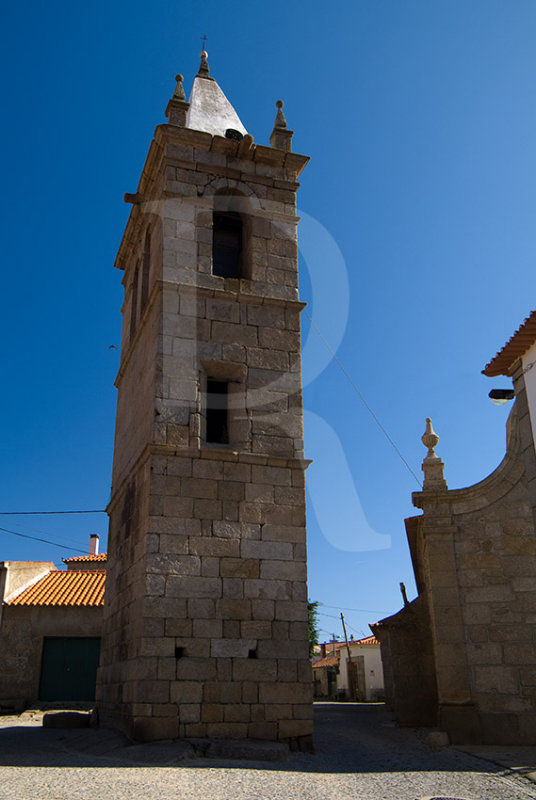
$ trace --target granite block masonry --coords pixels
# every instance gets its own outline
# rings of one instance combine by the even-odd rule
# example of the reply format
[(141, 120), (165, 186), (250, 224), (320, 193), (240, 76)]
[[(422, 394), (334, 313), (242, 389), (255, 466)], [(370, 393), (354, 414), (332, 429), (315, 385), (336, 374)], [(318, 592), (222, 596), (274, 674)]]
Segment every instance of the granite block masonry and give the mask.
[(450, 491), (443, 476), (443, 462), (433, 451), (439, 440), (429, 420), (422, 441), (430, 450), (423, 463), (424, 480), (422, 492), (413, 493), (413, 502), (424, 514), (406, 520), (406, 528), (419, 596), (396, 614), (371, 626), (381, 643), (386, 683), (386, 699), (400, 724), (439, 727), (454, 744), (533, 745), (536, 740), (536, 641), (534, 635), (536, 603), (536, 487), (531, 477), (536, 474), (536, 458), (523, 367), (517, 359), (507, 374), (513, 375), (517, 398), (509, 418), (506, 456), (498, 467), (476, 485)]
[(305, 489), (300, 348), (296, 204), (297, 178), (309, 158), (291, 152), (292, 131), (288, 131), (280, 100), (270, 146), (256, 145), (210, 73), (205, 52), (187, 103), (180, 76), (166, 112), (169, 123), (157, 126), (136, 193), (125, 197), (133, 205), (115, 265), (124, 271), (125, 294), (111, 501), (104, 627), (96, 694), (101, 716), (138, 740), (204, 737), (285, 741), (295, 748), (310, 749), (312, 732), (312, 675), (308, 657), (306, 563)]

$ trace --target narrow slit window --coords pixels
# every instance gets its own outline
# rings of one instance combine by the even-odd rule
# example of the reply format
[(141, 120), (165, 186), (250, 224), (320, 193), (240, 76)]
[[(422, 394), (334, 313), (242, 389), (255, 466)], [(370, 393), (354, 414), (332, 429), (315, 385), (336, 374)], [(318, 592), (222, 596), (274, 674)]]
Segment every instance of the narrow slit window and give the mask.
[(220, 212), (214, 211), (213, 218), (213, 274), (225, 278), (240, 278), (242, 271), (243, 226), (240, 214), (233, 212)]
[(207, 443), (229, 444), (228, 416), (228, 385), (226, 382), (209, 379), (207, 379), (206, 402), (206, 439)]
[(138, 289), (139, 277), (139, 264), (135, 270), (132, 287), (131, 309), (130, 328), (130, 340), (132, 341), (136, 332), (137, 318)]
[(149, 232), (146, 233), (145, 241), (142, 265), (141, 303), (141, 307), (140, 310), (142, 314), (148, 299), (150, 267), (150, 247), (151, 241)]

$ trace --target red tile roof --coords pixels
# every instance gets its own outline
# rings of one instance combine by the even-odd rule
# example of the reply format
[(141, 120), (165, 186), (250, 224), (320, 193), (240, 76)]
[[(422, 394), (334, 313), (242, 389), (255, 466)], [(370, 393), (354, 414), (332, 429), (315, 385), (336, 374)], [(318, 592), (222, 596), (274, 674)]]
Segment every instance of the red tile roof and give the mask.
[(23, 590), (17, 595), (6, 601), (6, 605), (41, 606), (102, 606), (104, 601), (104, 591), (106, 572), (94, 570), (67, 571), (52, 570), (45, 576), (35, 583)]
[(313, 669), (325, 667), (330, 667), (338, 665), (338, 657), (334, 656), (326, 657), (314, 662), (312, 665)]
[[(373, 636), (370, 636), (359, 639), (350, 639), (348, 643), (350, 646), (355, 644), (366, 645), (379, 645), (379, 641)], [(335, 652), (338, 652), (342, 648), (346, 648), (346, 642), (337, 641), (335, 644)], [(326, 647), (326, 652), (333, 653), (333, 642), (331, 641), (322, 644)]]
[(107, 559), (107, 553), (102, 553), (95, 555), (86, 555), (73, 557), (62, 559), (64, 563), (87, 562), (105, 562)]
[(380, 643), (374, 635), (357, 640), (349, 643), (352, 644), (357, 644), (371, 646), (379, 645)]
[(485, 367), (482, 371), (486, 376), (493, 377), (500, 375), (504, 375), (509, 376), (509, 369), (515, 361), (523, 355), (536, 341), (536, 311), (532, 311), (529, 317), (527, 317), (523, 323), (503, 347)]

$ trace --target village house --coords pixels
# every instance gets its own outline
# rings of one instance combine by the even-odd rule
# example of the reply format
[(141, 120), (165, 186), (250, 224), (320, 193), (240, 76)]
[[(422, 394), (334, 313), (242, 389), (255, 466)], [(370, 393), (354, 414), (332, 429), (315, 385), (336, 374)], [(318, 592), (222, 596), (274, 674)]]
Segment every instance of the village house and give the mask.
[(67, 569), (59, 570), (53, 562), (21, 562), (5, 561), (0, 563), (0, 710), (19, 710), (37, 701), (90, 701), (95, 699), (96, 672), (99, 660), (105, 580), (106, 553), (98, 554), (98, 536), (92, 536), (88, 555), (64, 559)]
[(379, 642), (373, 635), (358, 640), (350, 639), (347, 644), (336, 641), (324, 643), (319, 646), (320, 657), (312, 662), (315, 699), (352, 700), (371, 702), (383, 699), (384, 694), (383, 673)]
[[(422, 441), (429, 451), (423, 462), (424, 481), (422, 491), (413, 494), (413, 504), (424, 513), (406, 520), (406, 529), (419, 597), (396, 614), (370, 627), (380, 641), (386, 684), (386, 697), (400, 724), (438, 725), (454, 743), (516, 744), (533, 745), (536, 741), (536, 641), (533, 630), (536, 619), (536, 458), (534, 434), (536, 419), (536, 311), (526, 321), (482, 371), (486, 376), (508, 376), (514, 381), (515, 403), (508, 419), (506, 456), (494, 472), (474, 486), (450, 491), (443, 476), (443, 461), (434, 453), (439, 440), (429, 420)], [(495, 394), (509, 396), (504, 390)]]

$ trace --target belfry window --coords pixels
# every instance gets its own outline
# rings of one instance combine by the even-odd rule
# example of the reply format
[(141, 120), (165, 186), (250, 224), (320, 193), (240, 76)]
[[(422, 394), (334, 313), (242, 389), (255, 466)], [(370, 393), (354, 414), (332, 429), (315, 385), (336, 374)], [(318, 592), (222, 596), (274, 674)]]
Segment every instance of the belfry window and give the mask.
[(229, 444), (228, 394), (228, 383), (207, 378), (206, 391), (206, 439), (207, 443)]
[(213, 214), (213, 251), (212, 270), (213, 274), (225, 278), (243, 278), (243, 224), (240, 214), (235, 212), (215, 210)]

